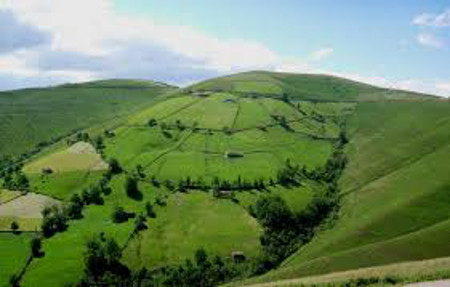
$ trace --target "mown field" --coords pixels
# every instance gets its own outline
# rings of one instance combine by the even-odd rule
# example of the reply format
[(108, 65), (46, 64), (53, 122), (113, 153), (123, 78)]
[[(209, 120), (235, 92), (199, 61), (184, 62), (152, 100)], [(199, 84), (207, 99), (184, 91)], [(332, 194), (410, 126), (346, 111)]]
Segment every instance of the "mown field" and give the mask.
[(139, 110), (155, 102), (162, 94), (175, 89), (172, 87), (144, 81), (120, 80), (112, 80), (80, 84), (68, 85), (46, 88), (0, 92), (0, 156), (15, 156), (29, 151), (37, 146), (82, 129), (86, 129), (112, 119), (120, 117)]

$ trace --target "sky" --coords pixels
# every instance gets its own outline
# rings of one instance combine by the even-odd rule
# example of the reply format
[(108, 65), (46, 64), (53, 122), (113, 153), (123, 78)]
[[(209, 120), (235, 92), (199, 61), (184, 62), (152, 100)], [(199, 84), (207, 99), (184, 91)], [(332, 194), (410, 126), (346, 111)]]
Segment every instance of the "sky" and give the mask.
[(0, 90), (111, 78), (135, 78), (162, 81), (182, 86), (213, 77), (250, 70), (266, 70), (284, 72), (330, 74), (381, 86), (430, 93), (450, 97), (450, 1), (413, 0), (395, 1), (389, 0), (367, 1), (345, 0), (279, 0), (275, 1), (247, 0), (186, 0), (180, 1), (148, 0), (0, 0)]

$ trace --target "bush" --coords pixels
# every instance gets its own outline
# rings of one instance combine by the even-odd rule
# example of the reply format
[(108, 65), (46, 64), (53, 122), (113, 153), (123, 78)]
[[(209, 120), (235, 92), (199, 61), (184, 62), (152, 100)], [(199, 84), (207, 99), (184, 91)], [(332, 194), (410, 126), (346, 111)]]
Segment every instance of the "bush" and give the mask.
[(50, 237), (57, 232), (61, 232), (67, 230), (67, 218), (64, 212), (57, 206), (55, 205), (51, 207), (47, 207), (42, 211), (43, 219), (41, 227), (44, 237)]
[(41, 252), (42, 242), (41, 238), (37, 236), (34, 236), (31, 241), (30, 243), (31, 247), (31, 253), (33, 257), (39, 257), (43, 254)]
[(128, 221), (129, 218), (133, 216), (132, 215), (124, 210), (124, 208), (119, 206), (116, 206), (114, 210), (112, 215), (112, 219), (114, 223), (122, 223)]
[(122, 172), (122, 168), (119, 163), (117, 159), (113, 158), (112, 157), (109, 161), (109, 169), (110, 173), (114, 175), (115, 174), (120, 174)]
[(13, 221), (10, 226), (10, 230), (11, 229), (13, 233), (17, 233), (17, 232), (19, 228), (19, 226), (17, 222), (15, 221)]
[(125, 189), (128, 196), (133, 199), (137, 200), (141, 200), (143, 196), (139, 189), (138, 184), (138, 182), (136, 178), (132, 176), (128, 177), (127, 178), (125, 184)]
[(155, 214), (154, 208), (150, 202), (147, 202), (145, 207), (146, 209), (147, 216), (151, 218), (156, 218), (156, 212)]

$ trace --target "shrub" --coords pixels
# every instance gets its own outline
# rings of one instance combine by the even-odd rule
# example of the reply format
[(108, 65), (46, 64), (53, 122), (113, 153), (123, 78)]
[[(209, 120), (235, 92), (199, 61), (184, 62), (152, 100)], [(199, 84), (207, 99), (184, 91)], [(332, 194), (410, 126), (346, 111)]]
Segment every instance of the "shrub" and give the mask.
[(147, 216), (151, 218), (156, 218), (156, 213), (155, 213), (153, 205), (149, 202), (147, 202), (145, 207), (146, 209)]
[(42, 241), (40, 237), (36, 236), (34, 236), (31, 241), (30, 243), (31, 247), (31, 253), (33, 257), (40, 257), (42, 253), (41, 254)]
[(138, 182), (135, 177), (131, 176), (129, 177), (127, 177), (125, 184), (125, 189), (128, 196), (136, 200), (141, 200), (142, 198), (142, 194), (139, 189), (138, 184)]
[(13, 233), (17, 233), (17, 232), (19, 228), (19, 226), (17, 222), (15, 221), (13, 221), (10, 226), (10, 230), (11, 229)]
[(114, 223), (122, 223), (128, 221), (129, 218), (131, 217), (129, 213), (125, 211), (123, 207), (117, 206), (116, 206), (114, 210), (112, 215), (112, 219)]
[(122, 168), (119, 163), (117, 159), (113, 158), (112, 157), (109, 161), (109, 169), (110, 173), (114, 175), (115, 174), (120, 174), (122, 172)]

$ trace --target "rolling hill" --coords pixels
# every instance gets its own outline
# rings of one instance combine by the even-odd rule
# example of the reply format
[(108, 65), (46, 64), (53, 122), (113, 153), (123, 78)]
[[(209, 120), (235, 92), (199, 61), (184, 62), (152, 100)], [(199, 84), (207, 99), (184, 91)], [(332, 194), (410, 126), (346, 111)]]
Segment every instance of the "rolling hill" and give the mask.
[(78, 84), (68, 84), (54, 87), (0, 92), (0, 156), (9, 156), (16, 157), (31, 150), (37, 146), (44, 146), (76, 132), (110, 120), (116, 119), (129, 113), (134, 112), (155, 102), (162, 94), (174, 90), (174, 87), (149, 81), (125, 80), (107, 80)]
[[(99, 233), (113, 238), (121, 248), (121, 262), (137, 273), (151, 270), (153, 278), (189, 268), (184, 262), (202, 248), (234, 268), (245, 270), (232, 277), (238, 285), (274, 281), (409, 261), (449, 256), (450, 188), (450, 103), (428, 95), (385, 89), (325, 75), (303, 75), (263, 72), (249, 72), (210, 80), (179, 90), (161, 83), (115, 80), (62, 86), (49, 89), (12, 92), (26, 99), (26, 106), (15, 105), (16, 113), (25, 113), (39, 130), (39, 141), (53, 135), (50, 131), (56, 129), (61, 138), (57, 145), (26, 161), (22, 171), (29, 180), (29, 191), (57, 199), (62, 205), (71, 206), (75, 193), (85, 200), (81, 218), (70, 218), (66, 230), (43, 239), (44, 256), (32, 259), (26, 266), (27, 254), (23, 250), (32, 236), (24, 234), (1, 233), (0, 245), (12, 245), (7, 254), (17, 254), (16, 260), (0, 259), (0, 285), (6, 284), (8, 276), (24, 270), (20, 280), (22, 286), (57, 286), (78, 282), (83, 276), (86, 241)], [(259, 239), (269, 235), (268, 227), (254, 208), (269, 198), (280, 198), (286, 205), (285, 213), (296, 215), (295, 223), (303, 226), (306, 219), (314, 225), (295, 231), (308, 230), (294, 245), (287, 258), (276, 268), (261, 276), (247, 279), (256, 264), (267, 255), (267, 244)], [(18, 221), (23, 231), (43, 220), (37, 215), (25, 218), (12, 216), (0, 218), (0, 230), (9, 231), (12, 220)], [(95, 130), (103, 141), (81, 139), (72, 134), (63, 136), (76, 128)], [(5, 190), (0, 195), (0, 208), (16, 204), (17, 191)], [(81, 123), (71, 112), (47, 110), (49, 103), (70, 107), (85, 117)], [(319, 221), (312, 220), (310, 215), (328, 204), (335, 204)], [(2, 154), (25, 152), (37, 141), (30, 141)], [(119, 207), (133, 218), (118, 222), (114, 219)], [(245, 256), (245, 263), (231, 263), (230, 254)], [(29, 112), (32, 99), (39, 103), (36, 116)], [(55, 128), (53, 120), (67, 115), (68, 120)], [(136, 224), (141, 215), (145, 218), (145, 228), (137, 229)], [(21, 129), (26, 125), (17, 120), (14, 129)], [(117, 162), (122, 171), (110, 172)], [(98, 188), (102, 189), (93, 200), (89, 198)], [(23, 137), (30, 137), (30, 130), (22, 130)], [(130, 177), (136, 184), (130, 193)], [(339, 161), (345, 151), (346, 165)], [(54, 103), (54, 97), (68, 97)], [(16, 135), (13, 129), (5, 134)]]

